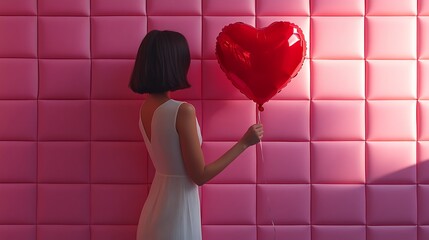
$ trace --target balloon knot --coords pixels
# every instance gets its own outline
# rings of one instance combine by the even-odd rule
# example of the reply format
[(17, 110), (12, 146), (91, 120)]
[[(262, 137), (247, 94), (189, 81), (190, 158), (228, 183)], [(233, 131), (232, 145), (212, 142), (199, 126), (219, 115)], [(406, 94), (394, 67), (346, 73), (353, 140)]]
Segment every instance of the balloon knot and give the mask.
[(264, 111), (264, 107), (261, 105), (259, 105), (258, 108), (260, 112)]

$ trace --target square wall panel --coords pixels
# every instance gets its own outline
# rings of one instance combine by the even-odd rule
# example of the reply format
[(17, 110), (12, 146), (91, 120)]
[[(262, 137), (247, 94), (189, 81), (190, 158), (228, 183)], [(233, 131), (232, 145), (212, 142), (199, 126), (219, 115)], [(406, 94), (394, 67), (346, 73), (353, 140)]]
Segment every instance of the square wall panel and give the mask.
[(403, 142), (395, 141), (383, 142), (375, 141), (373, 142), (367, 142), (367, 182), (371, 184), (411, 184), (416, 183), (416, 145), (414, 141)]
[(397, 100), (402, 99), (417, 99), (417, 61), (413, 60), (367, 60), (367, 98), (371, 100), (379, 99), (380, 100), (393, 99)]
[(216, 41), (217, 37), (224, 27), (232, 23), (238, 22), (242, 22), (251, 26), (255, 26), (255, 16), (246, 16), (228, 17), (230, 16), (222, 17), (208, 16), (204, 16), (203, 19), (202, 45), (202, 49), (203, 59), (216, 59), (215, 53)]
[(367, 233), (367, 240), (379, 240), (383, 239), (396, 240), (405, 240), (403, 239), (412, 240), (417, 240), (417, 227), (415, 226), (368, 226)]
[(200, 0), (182, 0), (179, 5), (175, 0), (146, 0), (147, 12), (148, 15), (163, 15), (170, 16), (193, 15), (201, 15), (202, 1)]
[(360, 183), (365, 183), (365, 141), (329, 141), (323, 142), (313, 141), (311, 144), (311, 175), (313, 183)]
[(203, 15), (208, 16), (208, 15), (223, 16), (237, 16), (246, 15), (255, 16), (255, 0), (204, 0), (203, 3)]
[(136, 238), (137, 226), (135, 225), (92, 225), (91, 228), (91, 239), (94, 240), (107, 240), (105, 239), (114, 240), (135, 240)]
[(73, 240), (77, 239), (82, 240), (90, 240), (90, 226), (86, 225), (38, 225), (37, 230), (37, 238), (45, 240), (54, 240), (58, 239), (65, 240)]
[(302, 240), (310, 240), (311, 238), (311, 229), (309, 225), (295, 225), (297, 226), (289, 225), (276, 225), (272, 226), (272, 225), (263, 226), (259, 225), (258, 228), (258, 239), (279, 239)]
[(8, 239), (19, 240), (36, 240), (36, 226), (34, 225), (1, 225), (0, 228), (0, 236), (7, 236)]
[(355, 185), (347, 184), (335, 185), (331, 184), (327, 185), (312, 184), (312, 202), (312, 224), (319, 224), (328, 225), (337, 224), (356, 225), (365, 223), (365, 187), (363, 184)]
[(5, 58), (5, 57), (18, 58), (37, 58), (37, 36), (38, 32), (37, 17), (18, 16), (9, 16), (5, 17), (0, 15), (0, 57)]
[(138, 184), (117, 184), (113, 185), (101, 184), (92, 185), (91, 192), (91, 224), (116, 225), (134, 225), (138, 222), (141, 211), (142, 208), (147, 196), (147, 189), (146, 185)]
[(429, 59), (429, 17), (418, 17), (418, 23), (417, 21), (418, 27), (418, 37), (419, 35), (418, 44), (418, 50), (419, 50), (418, 54), (418, 58), (421, 59)]
[(147, 151), (143, 142), (112, 142), (92, 142), (91, 147), (91, 183), (147, 183)]
[(0, 199), (0, 223), (3, 225), (20, 225), (25, 224), (27, 225), (36, 223), (36, 203), (37, 189), (36, 184), (0, 184), (0, 196), (2, 196)]
[(397, 16), (406, 15), (410, 15), (412, 16), (417, 15), (417, 0), (408, 1), (398, 0), (371, 0), (366, 2), (366, 11), (367, 15), (390, 15)]
[(38, 198), (37, 202), (38, 208), (37, 214), (38, 224), (57, 224), (61, 225), (72, 224), (80, 224), (84, 225), (89, 223), (89, 214), (90, 186), (86, 184), (38, 184)]
[(90, 95), (91, 69), (91, 63), (89, 59), (69, 59), (65, 60), (57, 59), (45, 59), (43, 60), (39, 60), (39, 99), (89, 99)]
[[(416, 42), (417, 30), (415, 17), (366, 17), (366, 59), (416, 59), (416, 52), (417, 47)], [(408, 3), (412, 1), (404, 1)]]
[(159, 30), (161, 31), (166, 30), (175, 31), (180, 33), (184, 35), (188, 43), (190, 50), (191, 58), (201, 58), (201, 53), (202, 45), (201, 47), (202, 31), (202, 20), (201, 16), (149, 16), (147, 22), (148, 20), (148, 32), (152, 30)]
[(38, 139), (43, 141), (54, 140), (90, 140), (90, 100), (38, 100), (38, 111), (39, 115), (38, 124)]
[(290, 140), (299, 141), (306, 141), (310, 139), (310, 102), (305, 100), (304, 101), (286, 100), (272, 100), (264, 105), (265, 110), (261, 114), (261, 123), (264, 124), (264, 141), (292, 141)]
[(418, 102), (418, 113), (419, 119), (417, 119), (418, 123), (418, 127), (419, 131), (418, 135), (419, 140), (429, 140), (429, 101), (421, 100), (419, 101)]
[(38, 94), (38, 61), (35, 59), (0, 59), (0, 99), (36, 99)]
[[(254, 147), (249, 148), (243, 153), (223, 171), (208, 183), (256, 183), (256, 148)], [(220, 157), (236, 143), (234, 142), (204, 142), (202, 147), (205, 158), (206, 165), (215, 161)]]
[(93, 16), (104, 15), (108, 16), (121, 15), (123, 16), (128, 15), (146, 15), (146, 0), (123, 0), (119, 1), (115, 0), (91, 0), (91, 15)]
[(295, 184), (298, 183), (310, 183), (310, 146), (309, 142), (267, 142), (263, 140), (260, 145), (258, 149), (261, 155), (258, 161), (258, 183), (270, 183), (275, 184), (282, 183), (286, 184), (291, 183)]
[(240, 239), (253, 240), (257, 240), (257, 232), (255, 226), (247, 225), (203, 225), (202, 229), (202, 233), (204, 237), (204, 240), (220, 240), (218, 239), (227, 240), (235, 240)]
[(203, 186), (202, 202), (203, 202), (201, 211), (202, 215), (202, 224), (205, 225), (215, 224), (238, 225), (254, 225), (256, 222), (256, 186), (253, 184), (208, 184)]
[(56, 0), (38, 0), (38, 12), (39, 16), (42, 15), (49, 15), (66, 16), (70, 15), (71, 16), (89, 16), (90, 12), (90, 0), (64, 0), (60, 1)]
[(265, 1), (256, 0), (256, 15), (260, 16), (264, 15), (265, 16), (290, 16), (299, 15), (308, 16), (310, 13), (310, 5), (308, 0), (263, 0)]
[(91, 54), (92, 58), (115, 58), (113, 59), (120, 58), (134, 59), (137, 53), (140, 44), (147, 31), (147, 18), (143, 16), (118, 16), (114, 17), (91, 17)]
[(366, 227), (364, 226), (327, 226), (317, 225), (312, 227), (312, 235), (314, 240), (345, 240), (343, 239), (352, 240), (367, 240), (366, 237)]
[(23, 0), (19, 1), (19, 4), (15, 4), (18, 2), (15, 0), (4, 0), (0, 1), (0, 15), (36, 15), (37, 13), (37, 0)]
[(13, 183), (22, 182), (37, 182), (37, 142), (15, 141), (0, 141), (0, 151), (1, 155), (0, 160), (0, 182), (4, 183), (7, 182)]
[(277, 184), (274, 185), (268, 184), (257, 185), (257, 208), (258, 224), (265, 225), (270, 225), (273, 221), (277, 225), (283, 225), (287, 224), (300, 225), (310, 224), (310, 186), (307, 184), (287, 184), (289, 185)]
[(33, 100), (16, 100), (14, 101), (4, 100), (0, 102), (0, 140), (28, 140), (32, 141), (37, 139), (37, 101)]
[(224, 99), (247, 99), (247, 97), (237, 89), (227, 77), (225, 73), (221, 69), (219, 65), (217, 60), (202, 60), (202, 95), (204, 99), (211, 99), (215, 100)]
[(419, 141), (417, 144), (417, 167), (418, 173), (417, 171), (418, 181), (420, 183), (424, 183), (429, 184), (429, 141)]
[(367, 101), (367, 122), (366, 126), (367, 130), (367, 140), (416, 140), (416, 101), (410, 100), (380, 100), (378, 101)]
[(312, 17), (311, 22), (312, 26), (311, 31), (311, 56), (315, 59), (364, 59), (364, 17)]
[(90, 21), (88, 17), (38, 17), (38, 52), (40, 58), (89, 58), (91, 50), (90, 49)]
[(342, 101), (328, 100), (313, 100), (311, 106), (311, 133), (312, 140), (365, 140), (365, 104), (363, 100), (346, 100)]
[(128, 86), (130, 77), (133, 70), (134, 64), (134, 60), (124, 59), (96, 59), (92, 60), (91, 71), (91, 99), (136, 99), (144, 97), (139, 94), (133, 92)]
[(342, 16), (340, 15), (349, 16), (363, 16), (365, 13), (365, 1), (361, 0), (351, 0), (347, 1), (341, 0), (311, 0), (311, 12), (313, 16)]
[(428, 225), (429, 223), (429, 207), (427, 203), (429, 202), (429, 185), (419, 185), (418, 188), (418, 210), (419, 208), (418, 217), (418, 223), (421, 225)]
[(38, 183), (89, 183), (90, 170), (90, 143), (78, 141), (72, 142), (65, 142), (54, 141), (50, 142), (38, 142), (38, 168), (37, 166), (38, 173)]
[(365, 99), (365, 62), (362, 60), (313, 60), (311, 63), (311, 80), (312, 98), (318, 100), (354, 99)]
[[(417, 225), (417, 192), (416, 185), (368, 185), (366, 190), (367, 198), (367, 225)], [(404, 240), (409, 238), (400, 238)], [(381, 238), (373, 238), (377, 240)]]
[[(252, 101), (232, 100), (205, 100), (203, 103), (203, 114), (202, 119), (205, 121), (202, 130), (203, 137), (205, 141), (238, 141), (250, 126), (256, 123), (256, 107)], [(219, 126), (228, 126), (228, 131), (219, 131)], [(232, 117), (234, 116), (241, 116), (239, 117)]]
[(418, 63), (418, 95), (419, 99), (422, 99), (429, 100), (429, 60), (419, 60)]
[(91, 136), (93, 140), (133, 141), (141, 141), (142, 137), (139, 128), (139, 111), (141, 102), (136, 100), (123, 100), (119, 101), (111, 100), (93, 100), (91, 103)]

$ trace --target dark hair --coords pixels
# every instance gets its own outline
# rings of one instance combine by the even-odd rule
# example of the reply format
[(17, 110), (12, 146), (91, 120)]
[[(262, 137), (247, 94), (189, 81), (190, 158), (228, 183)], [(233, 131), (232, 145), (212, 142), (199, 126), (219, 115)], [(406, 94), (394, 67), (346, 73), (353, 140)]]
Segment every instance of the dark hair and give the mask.
[(166, 31), (152, 30), (145, 36), (140, 45), (136, 58), (134, 67), (129, 84), (129, 86), (135, 93), (160, 93), (168, 91), (173, 91), (190, 87), (187, 77), (191, 59), (188, 44), (186, 38), (180, 33), (172, 31)]

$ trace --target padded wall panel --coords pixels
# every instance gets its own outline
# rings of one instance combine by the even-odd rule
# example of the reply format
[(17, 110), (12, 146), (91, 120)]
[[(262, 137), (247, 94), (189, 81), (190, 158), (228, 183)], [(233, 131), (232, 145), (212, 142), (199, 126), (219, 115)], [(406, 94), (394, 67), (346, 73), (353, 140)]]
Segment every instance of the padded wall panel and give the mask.
[(37, 142), (17, 141), (0, 141), (0, 151), (2, 156), (0, 159), (0, 181), (3, 182), (18, 183), (33, 182), (33, 183), (37, 181)]
[(115, 0), (91, 0), (91, 15), (102, 16), (115, 16), (120, 15), (118, 16), (135, 15), (146, 15), (146, 0), (123, 0), (119, 2)]
[(36, 15), (37, 13), (37, 0), (21, 0), (19, 4), (14, 0), (5, 0), (0, 2), (0, 14), (3, 15)]
[[(429, 240), (429, 173), (429, 0), (180, 0), (0, 0), (0, 239), (21, 240), (55, 240), (59, 239), (106, 240), (134, 240), (140, 212), (148, 193), (155, 171), (138, 130), (138, 111), (146, 96), (129, 91), (128, 83), (139, 44), (147, 31), (154, 29), (181, 31), (189, 41), (192, 60), (188, 78), (193, 88), (172, 92), (171, 97), (194, 104), (202, 131), (205, 160), (209, 163), (221, 156), (259, 117), (266, 128), (262, 144), (250, 148), (224, 171), (200, 189), (203, 240), (236, 239), (262, 240), (270, 239), (313, 240)], [(238, 21), (263, 28), (275, 21), (289, 21), (301, 26), (307, 41), (306, 58), (298, 75), (280, 92), (264, 105), (265, 111), (259, 114), (254, 104), (233, 86), (219, 67), (215, 54), (216, 37), (224, 26)]]
[(363, 16), (365, 13), (365, 2), (360, 0), (340, 1), (342, 0), (311, 0), (311, 9), (312, 15), (323, 16)]
[(112, 59), (120, 58), (134, 59), (139, 45), (147, 29), (147, 18), (143, 16), (122, 16), (108, 17), (104, 16), (98, 17), (91, 17), (91, 54), (93, 58)]
[(34, 225), (1, 225), (0, 228), (0, 235), (6, 237), (10, 239), (21, 240), (35, 240), (36, 238), (36, 226)]
[(76, 16), (88, 16), (90, 12), (90, 0), (64, 0), (60, 1), (52, 0), (38, 0), (38, 15), (54, 15), (65, 16), (69, 15)]
[(365, 227), (361, 226), (329, 226), (317, 225), (312, 228), (312, 235), (314, 239), (321, 240), (338, 240), (343, 239), (358, 240), (362, 240), (366, 239), (366, 231)]
[(38, 17), (38, 53), (40, 58), (90, 58), (90, 43), (89, 39), (90, 31), (90, 22), (88, 17)]
[(0, 59), (0, 99), (36, 99), (38, 92), (38, 69), (37, 60), (33, 59)]
[(37, 36), (38, 31), (37, 18), (32, 16), (0, 16), (0, 36), (2, 36), (0, 39), (0, 57), (5, 58), (5, 57), (14, 58), (35, 58), (37, 55)]
[[(311, 46), (311, 56), (316, 59), (362, 59), (364, 56), (364, 19), (361, 17), (311, 17), (313, 29), (312, 27), (311, 37), (314, 41)], [(335, 51), (332, 51), (332, 46), (335, 46)], [(339, 31), (345, 34), (338, 34)]]
[(91, 69), (91, 61), (86, 59), (61, 60), (59, 59), (46, 59), (39, 61), (39, 99), (87, 99), (90, 97)]
[(90, 143), (86, 141), (63, 141), (55, 141), (38, 142), (37, 155), (38, 163), (37, 172), (38, 183), (89, 183), (90, 169)]
[[(313, 155), (311, 165), (311, 174), (313, 183), (324, 183), (328, 184), (337, 183), (365, 183), (365, 141), (313, 141), (311, 144), (311, 151)], [(337, 171), (333, 169), (341, 169), (341, 171)]]
[(49, 240), (59, 239), (70, 240), (76, 239), (87, 240), (91, 239), (90, 236), (90, 229), (88, 225), (71, 225), (67, 226), (63, 225), (40, 225), (37, 229), (37, 237), (38, 239)]
[(38, 184), (38, 198), (37, 203), (38, 207), (37, 218), (39, 224), (75, 225), (78, 224), (84, 225), (89, 223), (89, 212), (90, 186), (87, 184)]
[(0, 135), (3, 140), (16, 140), (33, 141), (37, 139), (37, 101), (29, 100), (5, 100), (0, 102), (0, 116), (2, 116), (0, 119)]
[[(293, 183), (291, 184), (301, 183), (305, 184), (310, 182), (310, 173), (309, 169), (310, 165), (310, 152), (309, 148), (310, 146), (309, 142), (264, 142), (263, 146), (260, 150), (260, 157), (258, 160), (258, 183), (271, 183), (275, 184), (278, 183), (282, 184)], [(283, 167), (287, 164), (287, 168)]]

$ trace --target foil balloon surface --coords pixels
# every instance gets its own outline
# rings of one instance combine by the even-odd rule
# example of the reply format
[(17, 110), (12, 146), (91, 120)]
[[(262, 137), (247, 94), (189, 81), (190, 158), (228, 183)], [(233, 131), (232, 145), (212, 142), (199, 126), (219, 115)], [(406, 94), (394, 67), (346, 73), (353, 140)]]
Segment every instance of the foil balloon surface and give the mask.
[(262, 105), (268, 101), (286, 86), (301, 68), (304, 61), (306, 50), (306, 42), (302, 30), (296, 25), (289, 22), (277, 21), (264, 28), (257, 29), (251, 26), (241, 22), (231, 24), (224, 27), (217, 37), (216, 46), (216, 56), (220, 66), (234, 86), (250, 99), (257, 103), (260, 111), (264, 111)]

